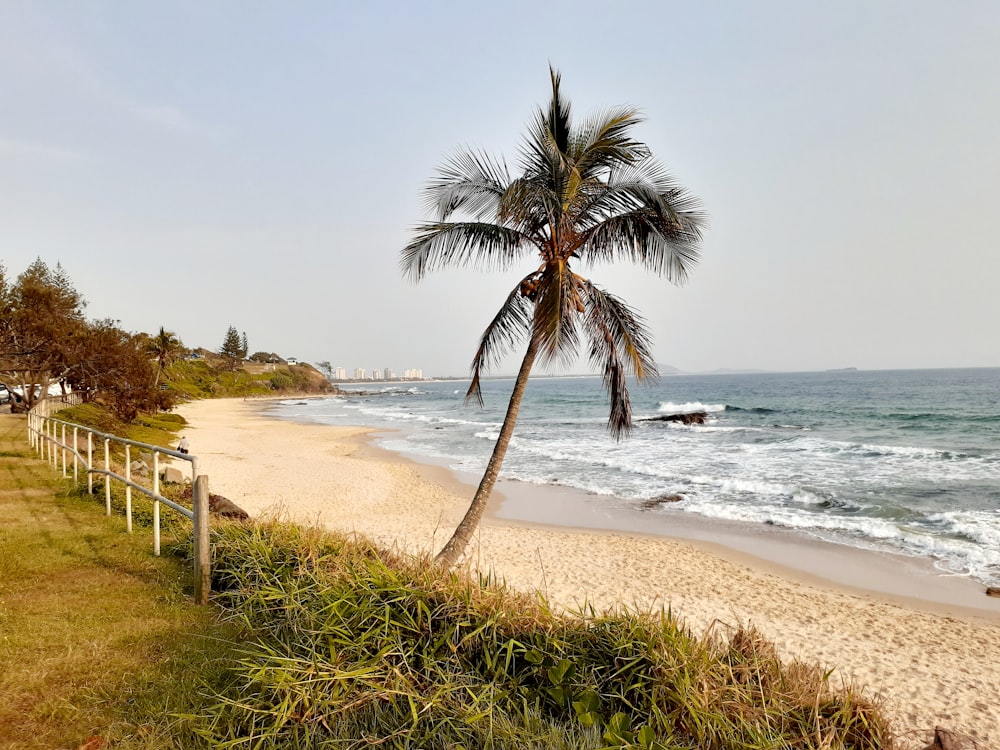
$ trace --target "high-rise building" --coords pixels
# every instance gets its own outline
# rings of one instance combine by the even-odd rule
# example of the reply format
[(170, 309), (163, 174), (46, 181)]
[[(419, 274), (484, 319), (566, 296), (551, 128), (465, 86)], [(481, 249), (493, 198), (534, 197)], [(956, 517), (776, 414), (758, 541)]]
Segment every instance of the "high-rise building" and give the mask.
[(346, 380), (347, 378), (346, 369), (343, 367), (337, 367), (334, 371), (333, 378), (336, 380)]
[(356, 368), (354, 371), (354, 379), (359, 380), (363, 380), (367, 379), (367, 374), (365, 368)]
[(372, 380), (382, 380), (382, 372), (376, 368), (375, 367), (372, 371)]
[(395, 379), (395, 375), (389, 367), (385, 367), (383, 373), (384, 380), (388, 381)]

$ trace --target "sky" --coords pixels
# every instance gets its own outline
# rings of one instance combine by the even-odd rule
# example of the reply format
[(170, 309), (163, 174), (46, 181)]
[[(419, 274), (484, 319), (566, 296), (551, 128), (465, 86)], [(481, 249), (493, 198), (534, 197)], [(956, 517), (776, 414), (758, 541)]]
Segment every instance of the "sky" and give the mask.
[[(652, 331), (656, 360), (692, 373), (725, 368), (798, 371), (848, 367), (867, 369), (1000, 366), (996, 217), (1000, 189), (1000, 3), (871, 0), (722, 2), (347, 2), (0, 0), (0, 260), (16, 276), (36, 258), (62, 265), (88, 302), (87, 317), (117, 319), (125, 330), (154, 332), (164, 325), (190, 347), (220, 348), (229, 325), (247, 333), (250, 350), (348, 368), (420, 368), (426, 376), (466, 375), (481, 332), (530, 263), (506, 273), (443, 269), (414, 284), (399, 273), (399, 255), (425, 214), (421, 191), (456, 147), (479, 149), (514, 162), (528, 122), (550, 94), (548, 65), (558, 69), (577, 118), (623, 103), (639, 108), (645, 119), (635, 133), (679, 182), (699, 198), (710, 220), (698, 266), (681, 288), (628, 265), (584, 268), (587, 277), (637, 308)], [(493, 372), (514, 373), (519, 359), (512, 355)]]

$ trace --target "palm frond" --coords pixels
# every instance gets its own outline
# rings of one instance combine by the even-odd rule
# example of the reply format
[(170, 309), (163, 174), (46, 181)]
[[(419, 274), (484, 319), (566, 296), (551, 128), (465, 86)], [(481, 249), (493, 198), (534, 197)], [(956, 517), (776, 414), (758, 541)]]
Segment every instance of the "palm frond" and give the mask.
[(497, 222), (516, 229), (531, 240), (536, 246), (544, 244), (548, 236), (546, 229), (558, 214), (559, 209), (556, 198), (545, 181), (537, 178), (519, 178), (511, 182), (500, 200), (497, 210)]
[(640, 380), (657, 376), (656, 365), (651, 350), (650, 336), (641, 317), (617, 297), (601, 290), (589, 282), (582, 282), (581, 291), (586, 309), (583, 328), (590, 342), (589, 359), (594, 366), (602, 370), (604, 386), (609, 395), (610, 405), (608, 430), (616, 440), (628, 435), (632, 429), (631, 407), (627, 384), (629, 374)]
[(400, 268), (404, 275), (415, 281), (422, 279), (427, 272), (448, 266), (468, 266), (488, 270), (506, 270), (531, 247), (524, 236), (513, 229), (486, 222), (437, 222), (421, 224), (415, 228), (416, 237), (401, 251)]
[(550, 66), (550, 75), (552, 90), (552, 96), (548, 110), (547, 119), (548, 128), (557, 149), (562, 153), (567, 153), (572, 133), (571, 103), (562, 97), (560, 91), (561, 75)]
[(698, 217), (679, 215), (671, 218), (652, 208), (644, 208), (607, 219), (586, 232), (586, 240), (576, 254), (585, 262), (591, 264), (626, 259), (675, 283), (684, 283), (700, 256), (701, 223)]
[(506, 165), (487, 154), (470, 151), (457, 151), (439, 168), (437, 176), (425, 188), (425, 207), (437, 216), (440, 221), (446, 221), (455, 211), (461, 211), (471, 218), (481, 221), (495, 218), (498, 203), (511, 179)]
[(571, 153), (578, 170), (587, 179), (593, 179), (617, 166), (635, 163), (649, 157), (649, 150), (647, 146), (631, 137), (630, 131), (643, 120), (636, 109), (625, 107), (619, 107), (604, 112), (590, 118), (578, 132)]
[(500, 361), (522, 337), (530, 332), (534, 305), (523, 293), (524, 285), (531, 282), (536, 274), (531, 274), (520, 282), (508, 296), (498, 312), (482, 335), (471, 366), (472, 379), (465, 397), (466, 402), (473, 401), (479, 406), (483, 406), (481, 390), (481, 374)]
[(577, 318), (582, 309), (579, 285), (580, 277), (576, 276), (565, 262), (553, 262), (546, 264), (538, 278), (532, 335), (539, 343), (539, 353), (543, 361), (567, 363), (572, 361), (578, 350), (579, 338), (577, 328)]

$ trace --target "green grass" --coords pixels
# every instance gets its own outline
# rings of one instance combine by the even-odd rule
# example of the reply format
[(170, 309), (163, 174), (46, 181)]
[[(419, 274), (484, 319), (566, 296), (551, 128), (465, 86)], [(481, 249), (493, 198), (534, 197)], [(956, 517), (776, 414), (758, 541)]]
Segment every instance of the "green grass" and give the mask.
[(103, 516), (103, 498), (67, 492), (64, 480), (27, 451), (25, 418), (0, 414), (0, 608), (0, 745), (7, 750), (74, 748), (96, 735), (118, 748), (187, 747), (183, 723), (170, 714), (199, 708), (199, 691), (212, 684), (220, 689), (229, 672), (232, 632), (217, 622), (215, 610), (192, 605), (189, 567), (176, 557), (152, 557), (149, 529), (126, 535), (123, 518)]
[(570, 617), (555, 616), (541, 600), (458, 574), (442, 576), (421, 561), (409, 560), (335, 534), (285, 525), (251, 526), (221, 526), (215, 534), (215, 583), (225, 615), (247, 633), (231, 691), (220, 695), (196, 731), (213, 747), (364, 747), (372, 743), (401, 748), (719, 748), (889, 748), (894, 745), (886, 719), (859, 690), (834, 687), (819, 666), (779, 661), (772, 646), (754, 630), (736, 629), (728, 638), (696, 638), (669, 613), (589, 612)]

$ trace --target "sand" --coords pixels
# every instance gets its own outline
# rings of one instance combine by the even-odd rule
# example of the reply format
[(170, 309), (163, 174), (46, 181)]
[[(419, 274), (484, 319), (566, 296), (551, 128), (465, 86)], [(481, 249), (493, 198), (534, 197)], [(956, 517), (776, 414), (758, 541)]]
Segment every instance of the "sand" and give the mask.
[[(563, 528), (510, 522), (492, 513), (485, 520), (467, 555), (471, 564), (524, 591), (542, 591), (553, 606), (573, 609), (587, 602), (599, 610), (622, 604), (643, 608), (669, 606), (696, 631), (752, 623), (776, 644), (783, 658), (822, 663), (838, 679), (866, 686), (867, 694), (883, 701), (906, 747), (922, 747), (937, 724), (975, 739), (983, 747), (1000, 746), (1000, 600), (985, 597), (977, 610), (899, 596), (879, 595), (842, 586), (726, 548), (623, 531)], [(213, 492), (225, 496), (255, 516), (270, 515), (365, 535), (383, 544), (417, 554), (433, 554), (444, 544), (467, 506), (473, 491), (443, 468), (422, 465), (366, 444), (369, 429), (296, 424), (265, 417), (265, 401), (207, 400), (185, 404), (178, 410), (192, 425), (185, 431)], [(809, 544), (802, 543), (797, 554), (808, 558)]]

